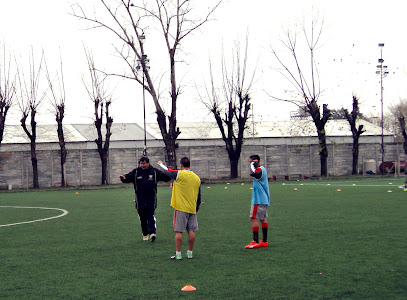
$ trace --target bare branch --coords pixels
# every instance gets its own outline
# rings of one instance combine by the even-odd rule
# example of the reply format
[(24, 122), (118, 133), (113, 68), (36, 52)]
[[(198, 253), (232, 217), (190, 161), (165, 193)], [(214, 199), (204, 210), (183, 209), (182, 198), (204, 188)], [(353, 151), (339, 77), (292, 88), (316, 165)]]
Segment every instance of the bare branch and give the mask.
[(16, 75), (11, 75), (11, 57), (7, 58), (6, 46), (4, 42), (2, 53), (2, 57), (0, 57), (0, 146), (3, 139), (6, 118), (7, 114), (13, 103), (16, 93)]

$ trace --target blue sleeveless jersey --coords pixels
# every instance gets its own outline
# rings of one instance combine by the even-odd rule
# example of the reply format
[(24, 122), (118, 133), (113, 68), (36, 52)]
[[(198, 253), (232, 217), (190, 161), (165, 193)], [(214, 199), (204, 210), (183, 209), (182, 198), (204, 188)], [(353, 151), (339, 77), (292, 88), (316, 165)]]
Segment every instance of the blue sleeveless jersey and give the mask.
[(257, 204), (270, 206), (270, 196), (268, 178), (266, 169), (262, 166), (261, 165), (262, 173), (262, 177), (259, 179), (253, 178), (252, 204), (254, 205)]

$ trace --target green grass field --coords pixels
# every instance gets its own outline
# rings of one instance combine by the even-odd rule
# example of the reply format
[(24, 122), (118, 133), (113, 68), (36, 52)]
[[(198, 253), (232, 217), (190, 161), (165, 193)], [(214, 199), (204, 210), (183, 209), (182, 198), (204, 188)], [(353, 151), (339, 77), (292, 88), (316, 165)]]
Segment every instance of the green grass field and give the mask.
[[(140, 228), (133, 201), (134, 193), (130, 185), (117, 189), (11, 192), (0, 192), (0, 225), (31, 221), (61, 215), (63, 211), (28, 208), (12, 208), (3, 206), (43, 207), (64, 209), (69, 212), (66, 216), (45, 221), (0, 227), (0, 299), (7, 299), (291, 299), (407, 299), (407, 193), (398, 187), (404, 180), (397, 178), (380, 178), (363, 180), (279, 182), (270, 182), (272, 199), (269, 211), (269, 247), (249, 250), (243, 248), (252, 238), (249, 217), (251, 184), (232, 183), (202, 186), (203, 202), (198, 216), (200, 229), (197, 234), (193, 260), (186, 260), (187, 241), (184, 237), (183, 261), (173, 261), (169, 259), (175, 250), (172, 228), (172, 210), (169, 206), (171, 189), (167, 187), (159, 187), (159, 205), (156, 213), (158, 230), (156, 243), (142, 242)], [(189, 283), (198, 289), (193, 292), (184, 292), (180, 289)]]

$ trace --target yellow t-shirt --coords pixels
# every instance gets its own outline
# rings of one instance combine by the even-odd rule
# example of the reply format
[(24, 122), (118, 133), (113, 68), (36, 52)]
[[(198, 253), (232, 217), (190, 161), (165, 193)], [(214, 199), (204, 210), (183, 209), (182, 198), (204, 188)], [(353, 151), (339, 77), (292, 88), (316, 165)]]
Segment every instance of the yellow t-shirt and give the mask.
[(176, 181), (174, 182), (171, 201), (171, 206), (176, 210), (194, 214), (196, 214), (196, 209), (197, 201), (200, 185), (200, 178), (196, 174), (191, 171), (187, 170), (179, 170), (177, 176)]

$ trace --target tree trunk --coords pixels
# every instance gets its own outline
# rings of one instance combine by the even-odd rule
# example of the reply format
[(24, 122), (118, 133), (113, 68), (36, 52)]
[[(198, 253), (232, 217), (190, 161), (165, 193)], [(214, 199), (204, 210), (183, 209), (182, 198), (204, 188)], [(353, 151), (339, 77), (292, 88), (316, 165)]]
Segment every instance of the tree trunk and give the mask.
[[(58, 128), (57, 129), (58, 136), (60, 149), (60, 155), (61, 175), (61, 186), (64, 187), (67, 185), (66, 182), (66, 169), (65, 171), (66, 159), (67, 153), (65, 145), (62, 121), (62, 119), (57, 117)], [(60, 115), (64, 115), (62, 110), (62, 114), (60, 110)]]
[(321, 171), (321, 176), (327, 177), (328, 175), (328, 152), (326, 142), (326, 138), (325, 134), (321, 134), (319, 137), (320, 153)]
[(39, 184), (38, 167), (38, 163), (36, 155), (36, 150), (35, 141), (32, 141), (31, 144), (31, 159), (33, 171), (33, 187), (35, 188), (39, 188)]
[(230, 159), (230, 177), (231, 179), (235, 179), (238, 178), (238, 166), (239, 160), (237, 159)]
[(102, 149), (103, 150), (99, 151), (100, 156), (102, 165), (102, 173), (101, 184), (103, 185), (107, 185), (109, 184), (107, 175), (108, 173), (108, 150)]
[(168, 139), (164, 139), (166, 154), (166, 162), (168, 166), (175, 169), (177, 168), (176, 153), (177, 144), (175, 139), (167, 138)]
[(359, 146), (358, 139), (356, 138), (354, 138), (353, 144), (352, 155), (353, 153), (352, 171), (352, 175), (354, 175), (358, 174), (358, 162)]
[(61, 185), (62, 187), (66, 187), (67, 186), (66, 177), (66, 167), (65, 169), (66, 163), (66, 151), (65, 147), (60, 149), (60, 156), (61, 174)]
[(167, 166), (171, 167), (175, 169), (177, 168), (177, 161), (176, 150), (178, 147), (176, 140), (180, 133), (179, 128), (176, 127), (176, 118), (169, 117), (169, 129), (167, 132), (167, 126), (165, 113), (157, 107), (157, 122), (159, 126), (163, 139), (164, 145), (165, 143), (166, 158), (165, 158)]
[(328, 172), (327, 168), (328, 170), (328, 159), (327, 157), (322, 155), (321, 153), (320, 155), (321, 171), (321, 176), (327, 177)]

